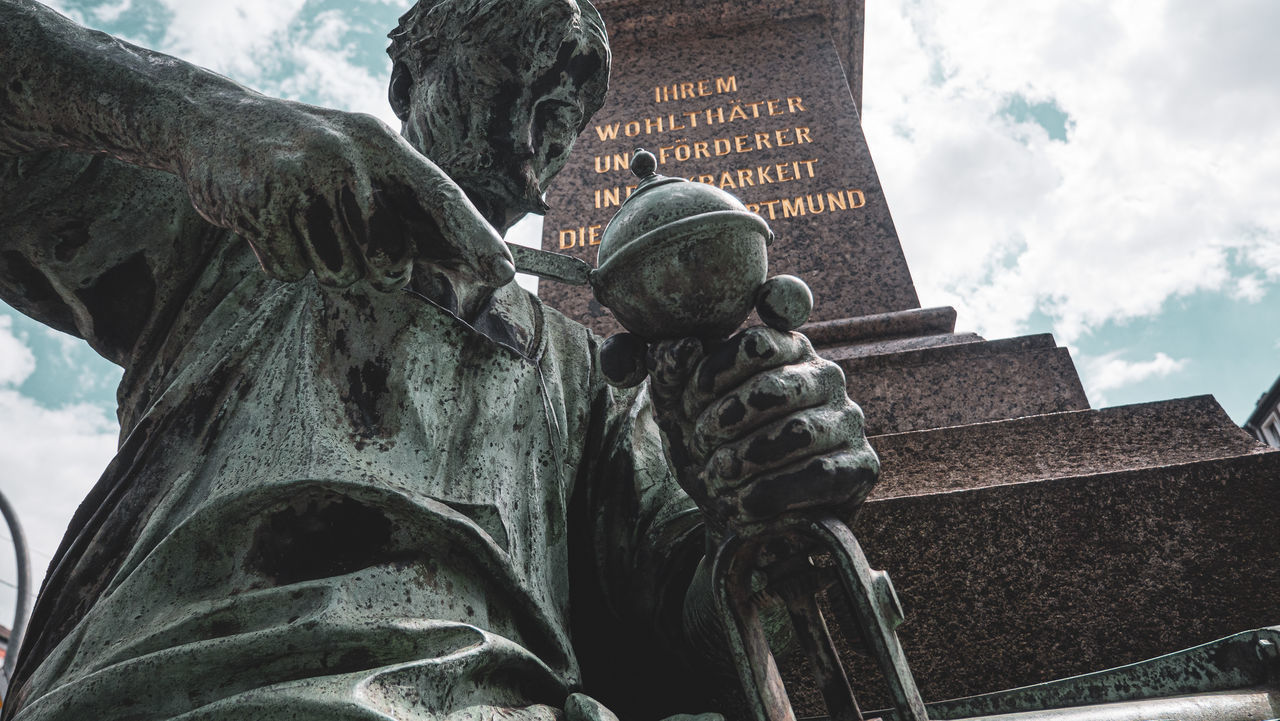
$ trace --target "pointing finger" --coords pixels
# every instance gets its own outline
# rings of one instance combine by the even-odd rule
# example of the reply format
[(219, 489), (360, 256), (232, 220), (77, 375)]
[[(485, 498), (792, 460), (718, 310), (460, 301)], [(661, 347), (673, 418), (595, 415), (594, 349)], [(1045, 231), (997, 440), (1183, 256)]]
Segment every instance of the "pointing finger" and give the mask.
[(441, 169), (419, 154), (417, 166), (411, 170), (409, 187), (413, 189), (413, 201), (405, 203), (404, 209), (414, 228), (419, 253), (424, 257), (455, 263), (480, 282), (491, 287), (500, 287), (512, 281), (515, 275), (514, 262), (501, 236), (483, 217), (463, 191)]

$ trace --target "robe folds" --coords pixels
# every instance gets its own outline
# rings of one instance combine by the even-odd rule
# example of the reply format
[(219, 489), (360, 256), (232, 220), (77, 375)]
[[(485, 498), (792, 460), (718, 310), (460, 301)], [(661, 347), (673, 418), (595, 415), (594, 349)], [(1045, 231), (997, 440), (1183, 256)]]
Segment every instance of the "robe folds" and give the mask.
[(199, 219), (174, 178), (101, 158), (49, 151), (0, 162), (0, 293), (7, 302), (52, 327), (78, 335), (126, 370), (119, 393), (122, 436), (118, 454), (78, 512), (45, 580), (3, 713), (16, 721), (67, 719), (551, 719), (583, 678), (570, 621), (574, 593), (586, 585), (616, 615), (677, 644), (678, 608), (703, 547), (700, 515), (672, 477), (645, 392), (619, 392), (604, 383), (596, 361), (597, 338), (513, 284), (499, 290), (470, 324), (454, 315), (447, 299), (367, 288), (327, 289), (310, 277), (290, 284), (266, 278), (244, 241)]

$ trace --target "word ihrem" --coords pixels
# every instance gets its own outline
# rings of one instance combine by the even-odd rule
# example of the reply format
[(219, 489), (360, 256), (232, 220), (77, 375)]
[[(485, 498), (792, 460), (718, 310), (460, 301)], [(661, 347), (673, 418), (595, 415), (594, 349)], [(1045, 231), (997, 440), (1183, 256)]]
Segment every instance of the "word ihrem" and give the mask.
[(660, 103), (706, 97), (718, 94), (732, 93), (738, 91), (736, 76), (727, 76), (688, 82), (682, 82), (653, 87), (655, 103)]

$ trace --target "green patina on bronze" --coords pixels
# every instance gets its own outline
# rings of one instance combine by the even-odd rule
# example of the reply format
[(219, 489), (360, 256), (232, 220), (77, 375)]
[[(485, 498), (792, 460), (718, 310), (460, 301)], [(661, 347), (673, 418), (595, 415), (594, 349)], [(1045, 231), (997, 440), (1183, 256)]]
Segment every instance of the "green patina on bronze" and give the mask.
[[(642, 335), (602, 341), (512, 284), (513, 258), (497, 232), (542, 207), (541, 195), (604, 96), (610, 56), (598, 13), (584, 0), (447, 0), (416, 5), (393, 33), (390, 102), (404, 124), (399, 135), (373, 118), (264, 97), (200, 68), (77, 26), (32, 0), (0, 0), (0, 297), (31, 317), (79, 337), (126, 370), (119, 393), (120, 451), (76, 515), (42, 588), (3, 709), (5, 721), (84, 719), (372, 719), (617, 721), (598, 697), (633, 721), (708, 706), (704, 692), (734, 664), (766, 656), (753, 619), (754, 651), (726, 636), (713, 592), (718, 578), (721, 609), (772, 584), (807, 642), (813, 588), (831, 579), (793, 571), (815, 546), (770, 547), (769, 531), (837, 535), (876, 481), (878, 464), (840, 371), (792, 332), (812, 303), (800, 281), (767, 277), (763, 231), (729, 202), (654, 183), (652, 217), (624, 218), (599, 271), (524, 253), (520, 265), (573, 283), (591, 279), (605, 301)], [(1278, 638), (1271, 629), (1113, 673), (927, 707), (940, 718), (1013, 713), (1188, 693), (1209, 719), (1237, 718), (1223, 690), (1254, 688), (1252, 718), (1275, 699)], [(849, 535), (841, 574), (894, 669), (907, 670), (890, 636), (901, 616), (886, 578), (869, 570)], [(754, 549), (742, 575), (705, 555), (738, 539)], [(727, 336), (753, 306), (770, 325)], [(645, 256), (671, 238), (705, 240)], [(610, 262), (638, 259), (611, 281)], [(906, 687), (901, 706), (922, 717)]]
[[(402, 136), (371, 118), (265, 97), (187, 63), (82, 28), (31, 0), (0, 0), (0, 296), (30, 316), (80, 337), (126, 371), (119, 393), (123, 437), (116, 457), (77, 514), (46, 580), (4, 706), (4, 719), (499, 719), (606, 721), (615, 717), (583, 691), (641, 720), (710, 704), (697, 696), (728, 662), (703, 553), (720, 529), (809, 506), (841, 506), (865, 495), (871, 453), (840, 373), (798, 336), (761, 328), (735, 336), (716, 350), (658, 353), (649, 384), (626, 391), (608, 385), (596, 359), (600, 340), (510, 283), (514, 263), (498, 232), (532, 210), (605, 93), (609, 55), (599, 16), (585, 0), (449, 0), (415, 6), (393, 33), (390, 101), (403, 122)], [(814, 485), (790, 485), (787, 468), (818, 463)], [(546, 272), (581, 277), (553, 263)]]

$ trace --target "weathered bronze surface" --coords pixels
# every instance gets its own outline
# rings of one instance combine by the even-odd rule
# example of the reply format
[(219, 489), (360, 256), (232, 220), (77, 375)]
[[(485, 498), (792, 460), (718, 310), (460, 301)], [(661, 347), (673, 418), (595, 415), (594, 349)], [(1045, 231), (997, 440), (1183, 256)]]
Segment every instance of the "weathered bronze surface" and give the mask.
[[(656, 174), (653, 154), (637, 149), (631, 165), (640, 185), (610, 222), (600, 246), (600, 267), (590, 276), (596, 296), (640, 342), (615, 337), (602, 350), (606, 374), (611, 365), (622, 370), (613, 380), (620, 386), (635, 382), (638, 363), (608, 357), (647, 352), (645, 342), (692, 337), (711, 347), (741, 324), (755, 304), (766, 322), (785, 332), (806, 321), (813, 300), (804, 282), (792, 276), (763, 283), (768, 268), (765, 247), (774, 237), (761, 217), (748, 213), (737, 199), (719, 189)], [(926, 721), (924, 707), (894, 629), (904, 620), (887, 574), (871, 570), (849, 527), (822, 509), (811, 508), (747, 522), (737, 516), (728, 516), (729, 526), (711, 560), (711, 583), (751, 715), (758, 721), (794, 721), (794, 715), (769, 645), (760, 598), (766, 593), (782, 599), (798, 641), (822, 689), (832, 720), (863, 721), (861, 714), (817, 602), (818, 585), (808, 558), (822, 552), (834, 560), (838, 585), (855, 611), (861, 636), (880, 665), (904, 720)], [(867, 447), (862, 464), (864, 493), (846, 498), (842, 510), (852, 516), (874, 480), (877, 460)]]
[(604, 232), (600, 247), (599, 266), (592, 275), (592, 288), (596, 296), (628, 330), (650, 340), (692, 337), (720, 340), (736, 330), (748, 316), (767, 273), (766, 245), (773, 239), (765, 220), (750, 212), (733, 196), (716, 188), (656, 174), (653, 154), (637, 149), (632, 169), (640, 181), (636, 192), (623, 204)]
[[(1181, 721), (1268, 721), (1280, 717), (1280, 626), (1243, 632), (1202, 645), (1141, 662), (1041, 684), (965, 698), (930, 703), (927, 707), (930, 718), (960, 721), (1095, 721), (1151, 721), (1157, 719), (1177, 719)], [(882, 712), (885, 721), (901, 721), (902, 717), (892, 710)]]
[(608, 386), (595, 359), (600, 340), (510, 283), (514, 267), (497, 231), (541, 207), (541, 194), (604, 96), (609, 54), (599, 17), (586, 2), (462, 0), (419, 3), (392, 33), (390, 98), (404, 137), (371, 118), (267, 98), (192, 65), (82, 28), (31, 0), (0, 0), (0, 296), (32, 317), (83, 338), (126, 371), (119, 395), (123, 438), (118, 454), (77, 515), (45, 581), (4, 707), (4, 719), (432, 718), (606, 721), (614, 716), (582, 691), (638, 720), (707, 705), (680, 692), (727, 660), (722, 632), (711, 616), (706, 536), (796, 510), (855, 504), (875, 480), (874, 460), (837, 367), (819, 359), (801, 337), (758, 327), (712, 348), (679, 341), (655, 349), (648, 385), (627, 392)]
[[(779, 0), (740, 2), (610, 0), (602, 5), (617, 60), (606, 104), (580, 136), (574, 153), (550, 194), (542, 247), (594, 262), (605, 224), (637, 184), (628, 167), (634, 146), (641, 145), (659, 157), (658, 173), (691, 179), (732, 193), (767, 220), (780, 238), (770, 249), (771, 272), (798, 275), (819, 289), (812, 318), (817, 321), (918, 308), (918, 300), (860, 124), (855, 99), (861, 74), (860, 59), (848, 53), (850, 40), (861, 35), (861, 2)], [(549, 286), (539, 291), (545, 302), (602, 333), (619, 329), (605, 310), (580, 288)]]

